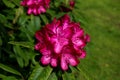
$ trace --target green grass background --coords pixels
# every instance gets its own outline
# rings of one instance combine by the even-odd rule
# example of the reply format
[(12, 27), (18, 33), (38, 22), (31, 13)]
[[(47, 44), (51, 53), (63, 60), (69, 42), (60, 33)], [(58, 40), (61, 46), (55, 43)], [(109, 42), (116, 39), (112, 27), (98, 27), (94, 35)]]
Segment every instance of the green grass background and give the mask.
[(90, 36), (91, 38), (91, 42), (86, 46), (87, 55), (85, 59), (81, 60), (80, 66), (81, 70), (80, 78), (77, 79), (80, 80), (120, 80), (120, 0), (77, 0), (76, 8), (77, 7), (79, 8), (79, 11), (77, 11), (78, 9), (74, 10), (75, 14), (79, 16), (75, 17), (82, 23), (81, 25)]

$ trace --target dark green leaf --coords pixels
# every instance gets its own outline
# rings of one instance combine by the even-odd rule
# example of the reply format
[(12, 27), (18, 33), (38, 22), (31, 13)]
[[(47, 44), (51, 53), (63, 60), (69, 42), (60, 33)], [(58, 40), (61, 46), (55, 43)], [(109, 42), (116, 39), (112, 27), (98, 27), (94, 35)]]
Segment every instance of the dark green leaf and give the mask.
[(54, 71), (49, 77), (48, 80), (54, 80), (52, 79), (57, 80), (58, 80), (56, 75)]
[(19, 8), (15, 10), (15, 18), (13, 20), (13, 24), (15, 24), (18, 20), (19, 16), (23, 13), (23, 11), (21, 7), (19, 7)]
[(50, 75), (51, 71), (52, 73), (52, 68), (50, 66), (44, 67), (43, 67), (38, 64), (38, 66), (37, 64), (30, 76), (28, 80), (47, 80)]
[(49, 66), (45, 67), (43, 68), (45, 69), (43, 69), (41, 74), (39, 75), (38, 80), (47, 80), (50, 75), (52, 71), (52, 68)]
[(5, 5), (10, 8), (14, 8), (16, 6), (9, 0), (2, 0)]
[(36, 31), (40, 29), (40, 18), (37, 16), (35, 16), (31, 15), (31, 21), (29, 21), (29, 26), (27, 26), (28, 30), (33, 34), (31, 35), (34, 35)]
[(72, 75), (74, 75), (75, 79), (76, 80), (81, 80), (79, 79), (83, 80), (86, 80), (84, 76), (83, 77), (83, 73), (82, 75), (79, 70), (75, 67), (70, 66), (71, 72), (72, 70)]
[(32, 49), (33, 51), (34, 49), (34, 45), (30, 42), (21, 42), (9, 41), (11, 42), (7, 42), (10, 44), (20, 46)]
[(24, 66), (24, 62), (22, 58), (17, 56), (16, 57), (17, 61), (19, 65), (19, 66), (23, 68)]
[(0, 79), (6, 77), (6, 75), (0, 74)]
[(34, 21), (35, 27), (34, 25), (35, 30), (39, 30), (40, 28), (40, 18), (38, 16), (34, 16)]
[(5, 23), (6, 21), (6, 17), (2, 14), (0, 14), (0, 21), (1, 23)]
[(73, 74), (71, 73), (73, 72), (64, 72), (63, 76), (62, 74), (63, 80), (75, 80), (75, 78)]
[(2, 39), (0, 35), (0, 47), (2, 44)]
[(0, 68), (8, 72), (21, 76), (21, 73), (14, 69), (10, 67), (9, 67), (6, 65), (0, 63)]
[(18, 6), (20, 5), (20, 1), (22, 0), (12, 0), (13, 3)]
[(27, 58), (25, 54), (21, 48), (19, 48), (21, 47), (17, 45), (13, 47), (13, 51), (14, 50), (17, 61), (20, 66), (20, 67), (24, 67), (24, 59), (28, 59)]
[(43, 69), (43, 67), (38, 64), (37, 64), (33, 71), (32, 72), (28, 80), (38, 80), (38, 78), (41, 73)]
[(24, 25), (25, 25), (25, 24), (29, 18), (30, 17), (24, 14), (20, 16), (19, 19), (19, 24)]
[(4, 80), (19, 80), (17, 79), (13, 76), (7, 76), (1, 79)]
[(44, 24), (47, 24), (49, 22), (46, 16), (47, 15), (40, 15), (40, 17)]
[[(26, 25), (22, 25), (20, 28), (20, 29), (24, 34), (22, 35), (28, 38), (28, 41), (33, 42), (34, 41), (33, 38), (32, 38), (34, 33), (33, 32), (30, 28), (27, 28), (26, 29)], [(28, 27), (30, 26), (28, 25), (27, 25)], [(30, 32), (29, 30), (30, 29)], [(32, 31), (32, 32), (31, 33), (31, 31)], [(32, 36), (31, 37), (31, 35), (32, 35)]]

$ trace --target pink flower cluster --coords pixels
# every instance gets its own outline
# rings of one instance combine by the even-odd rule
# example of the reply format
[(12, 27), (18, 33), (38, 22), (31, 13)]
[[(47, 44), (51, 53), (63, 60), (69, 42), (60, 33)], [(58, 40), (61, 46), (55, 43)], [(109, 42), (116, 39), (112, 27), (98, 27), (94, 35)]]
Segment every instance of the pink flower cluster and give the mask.
[(74, 0), (70, 0), (69, 4), (71, 8), (72, 6), (72, 9), (75, 5), (75, 1)]
[(53, 23), (48, 24), (40, 30), (36, 32), (35, 36), (38, 42), (37, 43), (35, 46), (35, 49), (39, 51), (42, 55), (41, 60), (40, 58), (40, 62), (44, 65), (48, 65), (49, 64), (53, 67), (57, 67), (59, 65), (61, 66), (62, 70), (67, 70), (69, 65), (73, 66), (77, 66), (79, 63), (79, 58), (84, 58), (86, 56), (86, 52), (85, 52), (84, 48), (86, 45), (86, 43), (90, 41), (90, 37), (88, 35), (84, 35), (84, 31), (81, 27), (80, 29), (80, 24), (78, 23), (72, 22), (70, 19), (69, 15), (65, 14), (67, 15), (65, 15), (57, 20), (55, 17), (53, 21), (51, 22)]
[(28, 7), (28, 9), (27, 13), (30, 14), (38, 15), (42, 13), (45, 13), (47, 8), (49, 8), (49, 6), (50, 0), (23, 0), (22, 2), (21, 0), (21, 5), (24, 6)]
[(72, 11), (75, 5), (75, 1), (73, 0), (68, 0), (69, 5), (68, 6), (70, 7), (65, 6), (64, 4), (60, 6), (61, 11), (66, 12)]

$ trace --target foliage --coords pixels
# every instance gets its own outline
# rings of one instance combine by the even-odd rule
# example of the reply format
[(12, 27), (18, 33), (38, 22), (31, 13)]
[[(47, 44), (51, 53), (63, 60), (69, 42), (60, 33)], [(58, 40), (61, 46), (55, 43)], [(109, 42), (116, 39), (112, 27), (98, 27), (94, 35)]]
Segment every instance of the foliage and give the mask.
[[(62, 4), (65, 2), (63, 1), (51, 0), (50, 6), (50, 10), (49, 8), (46, 13), (35, 16), (31, 14), (32, 15), (28, 15), (26, 12), (26, 10), (27, 8), (21, 6), (20, 4), (20, 0), (2, 0), (2, 1), (0, 4), (1, 9), (0, 16), (0, 26), (1, 24), (0, 31), (0, 73), (0, 78), (4, 80), (45, 80), (53, 80), (53, 77), (55, 80), (60, 79), (60, 80), (62, 79), (66, 80), (70, 79), (74, 80), (75, 78), (75, 77), (72, 72), (72, 69), (68, 69), (71, 71), (65, 72), (61, 70), (62, 69), (56, 68), (54, 69), (49, 66), (42, 66), (39, 61), (39, 57), (41, 56), (38, 52), (34, 50), (35, 38), (34, 39), (35, 32), (45, 25), (46, 24), (52, 21), (54, 17), (58, 18), (66, 13), (61, 8), (61, 4)], [(70, 10), (68, 14), (71, 16), (71, 20), (72, 18), (75, 22), (74, 16), (75, 18), (75, 16), (72, 10)], [(77, 67), (73, 69), (77, 70), (76, 71), (78, 70)], [(65, 1), (66, 2), (67, 2), (67, 0)], [(66, 4), (68, 3), (65, 3)], [(67, 8), (67, 5), (66, 6)], [(67, 74), (68, 73), (70, 74)], [(70, 76), (71, 75), (73, 76)]]

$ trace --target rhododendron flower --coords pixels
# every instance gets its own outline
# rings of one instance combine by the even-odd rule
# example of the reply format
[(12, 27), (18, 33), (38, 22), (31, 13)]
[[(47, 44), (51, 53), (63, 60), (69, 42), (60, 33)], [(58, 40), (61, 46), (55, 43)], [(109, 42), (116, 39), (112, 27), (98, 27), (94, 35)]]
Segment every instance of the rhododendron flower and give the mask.
[(86, 56), (86, 52), (85, 52), (84, 48), (86, 45), (88, 41), (89, 43), (90, 39), (88, 35), (84, 35), (84, 31), (81, 27), (80, 29), (80, 24), (78, 23), (72, 22), (70, 19), (69, 15), (65, 14), (67, 15), (65, 15), (57, 20), (55, 17), (53, 21), (51, 22), (53, 23), (48, 24), (40, 30), (36, 32), (35, 36), (37, 40), (37, 44), (35, 45), (35, 49), (39, 51), (42, 55), (41, 60), (40, 58), (40, 62), (44, 65), (48, 65), (49, 63), (52, 67), (56, 67), (60, 65), (62, 69), (63, 70), (67, 70), (69, 65), (73, 66), (77, 66), (79, 63), (79, 58), (84, 58)]
[(70, 7), (65, 6), (64, 4), (60, 6), (60, 9), (65, 12), (67, 12), (72, 11), (75, 5), (75, 1), (73, 0), (68, 0), (69, 5), (68, 6)]
[(47, 11), (45, 10), (49, 8), (49, 6), (50, 0), (23, 0), (22, 2), (21, 0), (21, 5), (24, 6), (28, 7), (28, 9), (27, 13), (30, 14), (38, 15), (42, 13), (45, 13)]
[(70, 0), (69, 4), (71, 8), (72, 6), (72, 9), (75, 5), (75, 1), (74, 0)]

